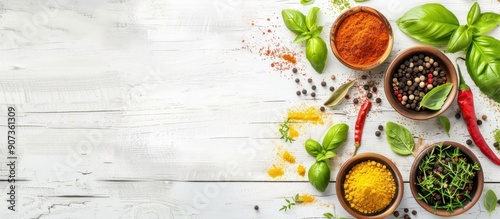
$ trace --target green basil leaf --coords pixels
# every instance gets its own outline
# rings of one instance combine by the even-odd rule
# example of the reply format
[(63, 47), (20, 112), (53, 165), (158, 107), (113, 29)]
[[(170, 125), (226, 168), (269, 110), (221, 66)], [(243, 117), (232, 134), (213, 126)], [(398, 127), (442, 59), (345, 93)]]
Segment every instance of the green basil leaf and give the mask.
[(310, 4), (314, 2), (314, 0), (302, 0), (299, 2), (303, 5), (307, 5)]
[(343, 123), (339, 124), (337, 124), (329, 128), (324, 137), (322, 143), (323, 148), (327, 151), (331, 151), (337, 148), (338, 147), (346, 140), (349, 127), (347, 124)]
[(327, 160), (336, 156), (336, 153), (332, 151), (325, 151), (327, 152), (323, 154), (319, 154), (316, 158), (316, 162), (317, 161)]
[(318, 37), (319, 37), (319, 36), (321, 33), (323, 29), (323, 26), (318, 26), (318, 27), (310, 32), (312, 36), (311, 38)]
[(500, 41), (492, 37), (483, 35), (474, 37), (473, 41), (466, 55), (466, 65), (470, 76), (479, 89), (490, 98), (499, 103), (500, 103), (500, 57), (499, 53), (500, 49)]
[(320, 143), (312, 139), (307, 139), (305, 143), (305, 148), (308, 154), (309, 154), (314, 157), (316, 157), (321, 153), (323, 149), (320, 144)]
[(445, 116), (441, 116), (440, 115), (439, 120), (441, 124), (445, 130), (448, 136), (449, 137), (450, 137), (449, 130), (450, 132), (450, 127), (451, 125), (449, 119)]
[(326, 213), (325, 213), (322, 215), (329, 219), (333, 219), (334, 218), (333, 214), (332, 214), (328, 212)]
[(401, 30), (408, 35), (420, 41), (431, 44), (441, 44), (446, 43), (454, 32), (459, 27), (459, 22), (455, 15), (443, 6), (441, 4), (433, 3), (429, 3), (413, 8), (407, 12), (395, 22)]
[(289, 30), (298, 35), (299, 35), (305, 32), (309, 32), (306, 26), (305, 15), (303, 14), (299, 11), (292, 9), (284, 9), (286, 10), (282, 10), (282, 17), (284, 21), (284, 23)]
[(472, 41), (473, 33), (471, 28), (470, 28), (466, 25), (462, 25), (454, 32), (450, 39), (448, 43), (448, 47), (447, 48), (448, 52), (453, 53), (464, 50), (468, 48)]
[(453, 85), (452, 83), (446, 83), (446, 84), (438, 86), (429, 91), (427, 94), (425, 94), (420, 103), (420, 107), (424, 107), (431, 110), (440, 110), (452, 89)]
[(391, 122), (387, 122), (386, 127), (386, 138), (392, 150), (396, 153), (402, 155), (408, 155), (412, 154), (414, 156), (416, 155), (413, 153), (414, 145), (415, 145), (414, 141), (413, 136), (409, 130), (402, 126), (398, 124)]
[(300, 43), (307, 40), (311, 38), (311, 33), (307, 32), (303, 33), (297, 36), (293, 42), (296, 43)]
[(351, 89), (355, 82), (356, 81), (351, 81), (344, 84), (339, 87), (332, 93), (330, 97), (324, 104), (325, 106), (330, 107), (337, 105), (345, 96), (350, 89)]
[(369, 0), (367, 0), (353, 0), (356, 2), (365, 2)]
[(309, 31), (316, 29), (318, 20), (318, 15), (319, 9), (318, 7), (314, 7), (310, 9), (306, 18), (306, 25)]
[(308, 172), (308, 178), (310, 182), (318, 191), (323, 192), (325, 191), (329, 183), (330, 177), (330, 173), (331, 175), (329, 164), (325, 161), (316, 161), (310, 168)]
[(480, 7), (478, 3), (476, 1), (471, 7), (468, 13), (467, 20), (467, 24), (469, 25), (473, 25), (479, 18), (481, 14), (480, 9)]
[(489, 189), (486, 193), (484, 197), (484, 201), (483, 202), (486, 210), (491, 214), (495, 209), (497, 205), (497, 197), (493, 190)]
[(328, 52), (326, 44), (322, 39), (318, 37), (315, 37), (308, 40), (306, 46), (306, 57), (309, 61), (312, 66), (318, 73), (322, 73), (324, 69), (326, 62)]
[(478, 31), (474, 33), (478, 35), (488, 32), (500, 24), (500, 15), (495, 13), (489, 12), (485, 12), (487, 13), (482, 13), (479, 18), (474, 24), (474, 26), (477, 30)]
[(495, 132), (494, 136), (495, 142), (500, 143), (500, 129), (497, 129), (493, 132)]

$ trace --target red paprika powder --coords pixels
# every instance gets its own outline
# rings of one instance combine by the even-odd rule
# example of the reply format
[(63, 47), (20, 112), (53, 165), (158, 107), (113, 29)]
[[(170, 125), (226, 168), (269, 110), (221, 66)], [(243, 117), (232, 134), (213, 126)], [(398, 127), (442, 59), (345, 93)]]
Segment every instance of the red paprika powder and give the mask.
[(372, 14), (367, 12), (362, 11), (351, 15), (343, 20), (336, 32), (334, 40), (336, 48), (340, 56), (347, 62), (352, 65), (356, 65), (361, 66), (370, 64), (375, 62), (382, 57), (388, 46), (389, 42), (389, 34), (387, 29), (383, 22), (379, 18)]

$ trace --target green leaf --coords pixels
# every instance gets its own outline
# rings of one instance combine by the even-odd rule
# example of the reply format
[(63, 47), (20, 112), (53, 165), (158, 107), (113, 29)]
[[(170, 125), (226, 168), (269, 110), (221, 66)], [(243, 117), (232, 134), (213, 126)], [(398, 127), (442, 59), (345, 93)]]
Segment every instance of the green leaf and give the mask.
[(310, 9), (306, 18), (306, 25), (309, 31), (311, 31), (317, 28), (318, 17), (318, 13), (320, 9), (318, 7), (314, 7)]
[(398, 124), (391, 122), (387, 122), (386, 127), (386, 138), (392, 150), (396, 153), (402, 155), (408, 155), (412, 154), (414, 156), (416, 155), (413, 153), (414, 145), (414, 141), (413, 136), (409, 130), (402, 126)]
[(440, 115), (439, 120), (441, 124), (445, 130), (448, 136), (449, 137), (450, 137), (449, 130), (450, 132), (450, 127), (451, 125), (449, 119), (445, 116), (441, 116)]
[(331, 151), (337, 148), (338, 147), (346, 140), (349, 127), (348, 125), (344, 123), (340, 123), (333, 126), (329, 128), (324, 137), (322, 143), (323, 148), (327, 151)]
[(491, 30), (497, 26), (500, 22), (500, 15), (495, 13), (489, 12), (485, 12), (487, 13), (482, 13), (477, 21), (473, 25), (477, 31), (475, 34), (479, 35), (487, 32)]
[(325, 191), (329, 183), (330, 177), (331, 171), (330, 173), (330, 168), (327, 162), (325, 161), (316, 161), (310, 168), (308, 172), (308, 178), (310, 182), (318, 191), (323, 192)]
[(443, 6), (443, 5), (435, 3), (429, 3), (413, 8), (407, 12), (395, 22), (401, 30), (408, 35), (420, 41), (431, 44), (441, 44), (446, 43), (454, 32), (459, 27), (459, 22), (455, 15)]
[(318, 73), (322, 73), (324, 69), (326, 62), (328, 52), (326, 44), (322, 39), (318, 37), (315, 37), (308, 40), (306, 46), (306, 57), (309, 61), (312, 66)]
[(484, 197), (484, 203), (483, 201), (486, 210), (491, 214), (495, 209), (497, 205), (497, 197), (493, 190), (489, 189), (486, 193)]
[(311, 32), (310, 32), (312, 36), (311, 38), (318, 37), (319, 37), (319, 36), (321, 33), (323, 29), (323, 26), (319, 26), (315, 29), (311, 30)]
[(448, 43), (448, 47), (447, 48), (448, 52), (453, 53), (460, 51), (465, 50), (468, 48), (472, 41), (473, 33), (472, 29), (470, 28), (466, 25), (462, 25), (454, 32), (450, 39)]
[(306, 5), (311, 4), (315, 1), (313, 0), (300, 0), (300, 2), (302, 5)]
[(336, 153), (332, 151), (326, 151), (326, 153), (321, 153), (316, 157), (316, 161), (320, 161), (327, 160), (336, 156)]
[(474, 24), (479, 18), (481, 14), (480, 13), (480, 7), (478, 3), (476, 1), (471, 7), (468, 13), (467, 20), (467, 24), (470, 26)]
[(305, 15), (303, 14), (299, 11), (292, 9), (286, 9), (282, 10), (282, 17), (287, 28), (294, 33), (299, 35), (305, 32), (308, 32), (307, 25), (306, 27)]
[(322, 215), (329, 219), (333, 219), (334, 218), (333, 214), (332, 214), (328, 212), (329, 213), (325, 213)]
[(424, 107), (431, 110), (440, 110), (447, 98), (452, 89), (453, 85), (452, 83), (446, 83), (446, 84), (438, 86), (434, 88), (426, 94), (423, 97), (419, 107)]
[(324, 104), (325, 106), (330, 107), (337, 105), (345, 96), (350, 89), (351, 89), (355, 82), (356, 81), (351, 81), (342, 85), (333, 92), (330, 97)]
[(495, 132), (494, 136), (495, 142), (500, 143), (500, 129), (498, 129), (493, 132)]
[(307, 152), (307, 153), (314, 157), (316, 157), (321, 153), (323, 149), (320, 144), (316, 141), (312, 139), (307, 139), (305, 143), (305, 148)]
[(296, 43), (300, 43), (307, 40), (311, 38), (311, 33), (309, 32), (305, 32), (301, 34), (296, 37), (293, 42)]
[(475, 36), (466, 56), (466, 65), (470, 76), (474, 82), (485, 95), (497, 102), (500, 103), (500, 57), (499, 53), (500, 49), (500, 41), (492, 37), (483, 35), (479, 36)]
[(365, 2), (369, 0), (367, 0), (353, 0), (356, 2)]

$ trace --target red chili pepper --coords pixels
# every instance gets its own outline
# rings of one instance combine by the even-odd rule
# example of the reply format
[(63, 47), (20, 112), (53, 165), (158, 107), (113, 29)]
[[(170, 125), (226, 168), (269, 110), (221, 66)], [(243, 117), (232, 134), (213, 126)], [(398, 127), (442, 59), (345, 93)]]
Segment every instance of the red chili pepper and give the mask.
[(366, 100), (361, 107), (361, 108), (358, 114), (357, 120), (355, 126), (355, 138), (354, 136), (355, 142), (355, 150), (353, 156), (357, 154), (356, 153), (360, 145), (362, 134), (366, 118), (368, 112), (370, 111), (372, 103), (368, 100)]
[(458, 104), (462, 112), (462, 116), (467, 125), (467, 127), (472, 139), (482, 152), (485, 155), (495, 164), (500, 165), (500, 160), (491, 149), (480, 132), (477, 123), (477, 119), (475, 113), (473, 98), (473, 95), (469, 87), (465, 82), (461, 74), (461, 71), (457, 63), (458, 73), (459, 71), (460, 80), (458, 98)]

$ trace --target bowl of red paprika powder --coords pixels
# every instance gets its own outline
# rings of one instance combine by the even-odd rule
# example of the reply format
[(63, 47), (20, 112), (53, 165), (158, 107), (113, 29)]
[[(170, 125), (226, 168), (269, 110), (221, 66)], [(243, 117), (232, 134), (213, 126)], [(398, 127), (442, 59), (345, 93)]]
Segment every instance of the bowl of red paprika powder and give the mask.
[(388, 57), (392, 50), (394, 39), (392, 29), (385, 16), (373, 8), (363, 6), (359, 6), (350, 9), (341, 14), (334, 23), (330, 32), (330, 42), (331, 48), (334, 54), (341, 63), (350, 68), (356, 70), (370, 70), (382, 64)]

